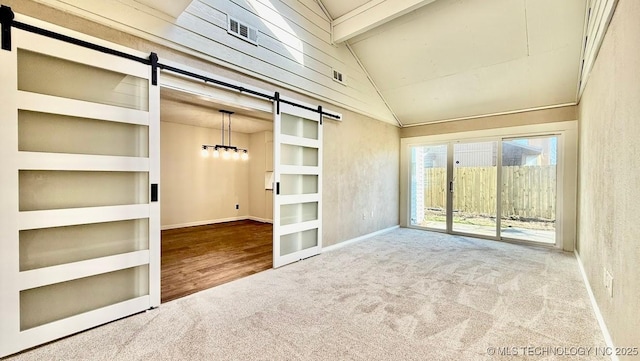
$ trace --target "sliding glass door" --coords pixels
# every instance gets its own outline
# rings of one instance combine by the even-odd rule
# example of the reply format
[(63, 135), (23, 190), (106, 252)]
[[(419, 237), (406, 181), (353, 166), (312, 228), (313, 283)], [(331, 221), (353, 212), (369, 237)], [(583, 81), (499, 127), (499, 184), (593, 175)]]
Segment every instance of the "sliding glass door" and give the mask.
[(453, 161), (453, 199), (452, 230), (456, 232), (495, 237), (497, 233), (496, 215), (497, 211), (497, 141), (465, 143), (454, 144)]
[(458, 234), (478, 236), (486, 238), (536, 242), (546, 244), (556, 244), (556, 197), (558, 146), (558, 135), (490, 139), (479, 141), (457, 142), (429, 145), (419, 145), (410, 147), (410, 226)]
[(557, 152), (558, 136), (544, 136), (540, 137), (508, 139), (502, 140), (502, 171), (501, 230), (500, 235), (505, 238), (536, 241), (542, 243), (555, 244), (556, 224), (556, 210)]
[(414, 197), (411, 198), (411, 217), (410, 221), (412, 226), (416, 226), (442, 230), (447, 230), (446, 216), (447, 194), (447, 144), (441, 145), (413, 147), (411, 151), (411, 190)]

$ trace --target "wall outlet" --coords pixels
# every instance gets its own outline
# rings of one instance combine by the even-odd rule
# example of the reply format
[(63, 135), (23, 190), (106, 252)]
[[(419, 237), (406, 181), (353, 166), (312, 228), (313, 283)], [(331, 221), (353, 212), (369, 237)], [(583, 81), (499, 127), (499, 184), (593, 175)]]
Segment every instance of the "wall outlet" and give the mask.
[(604, 286), (608, 293), (609, 297), (613, 297), (613, 277), (611, 273), (605, 268), (604, 271)]
[(236, 204), (235, 207), (236, 210), (240, 209), (239, 208), (239, 204)]

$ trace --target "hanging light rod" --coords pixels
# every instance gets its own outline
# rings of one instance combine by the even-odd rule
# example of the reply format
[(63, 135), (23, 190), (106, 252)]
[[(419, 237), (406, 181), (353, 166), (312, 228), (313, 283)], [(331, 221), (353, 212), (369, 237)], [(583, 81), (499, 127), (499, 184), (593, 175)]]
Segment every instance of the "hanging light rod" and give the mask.
[[(209, 149), (213, 149), (213, 157), (218, 158), (222, 155), (223, 160), (232, 158), (235, 160), (239, 159), (248, 160), (248, 150), (231, 145), (231, 116), (234, 112), (226, 110), (218, 110), (222, 114), (221, 135), (221, 144), (212, 145), (202, 144), (202, 157), (209, 157)], [(229, 144), (225, 145), (224, 137), (225, 129), (225, 113), (228, 118), (228, 132)]]

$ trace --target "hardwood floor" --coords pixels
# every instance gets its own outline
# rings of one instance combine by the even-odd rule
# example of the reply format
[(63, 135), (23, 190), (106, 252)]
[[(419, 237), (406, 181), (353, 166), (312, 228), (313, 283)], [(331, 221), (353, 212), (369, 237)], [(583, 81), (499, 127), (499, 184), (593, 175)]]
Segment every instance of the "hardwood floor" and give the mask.
[(268, 269), (272, 267), (272, 224), (246, 220), (162, 231), (161, 276), (161, 301), (166, 302)]

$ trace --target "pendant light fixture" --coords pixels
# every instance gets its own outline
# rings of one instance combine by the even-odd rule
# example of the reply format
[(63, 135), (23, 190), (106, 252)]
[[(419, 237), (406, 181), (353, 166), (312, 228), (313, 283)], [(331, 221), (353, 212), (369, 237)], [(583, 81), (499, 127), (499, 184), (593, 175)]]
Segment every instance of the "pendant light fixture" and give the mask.
[[(203, 157), (209, 157), (209, 149), (213, 149), (213, 158), (233, 159), (236, 160), (241, 159), (245, 161), (248, 160), (248, 150), (232, 146), (231, 141), (231, 115), (233, 112), (225, 110), (219, 110), (222, 115), (221, 136), (221, 144), (213, 145), (202, 145), (202, 153)], [(225, 114), (228, 118), (228, 132), (229, 144), (225, 146)]]

